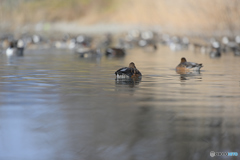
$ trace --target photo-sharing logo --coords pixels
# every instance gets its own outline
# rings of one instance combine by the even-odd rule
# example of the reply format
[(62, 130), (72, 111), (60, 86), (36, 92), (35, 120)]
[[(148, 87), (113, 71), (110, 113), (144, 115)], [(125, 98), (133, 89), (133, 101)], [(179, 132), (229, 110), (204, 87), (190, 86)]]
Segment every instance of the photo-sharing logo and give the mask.
[(238, 152), (217, 152), (211, 151), (210, 154), (211, 157), (218, 156), (238, 156)]

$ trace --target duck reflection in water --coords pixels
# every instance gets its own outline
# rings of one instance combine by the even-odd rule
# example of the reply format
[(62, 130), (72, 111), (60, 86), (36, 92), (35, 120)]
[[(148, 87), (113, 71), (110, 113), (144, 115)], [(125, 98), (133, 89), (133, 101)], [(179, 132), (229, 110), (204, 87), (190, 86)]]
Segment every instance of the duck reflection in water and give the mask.
[(183, 81), (192, 79), (196, 79), (201, 80), (202, 78), (201, 79), (201, 75), (200, 71), (185, 72), (182, 72), (176, 71), (180, 76), (180, 80)]
[(139, 85), (141, 81), (141, 78), (137, 78), (125, 79), (117, 79), (116, 77), (115, 82), (115, 84), (120, 86), (121, 85), (129, 85), (130, 89), (131, 88), (135, 87), (135, 85)]

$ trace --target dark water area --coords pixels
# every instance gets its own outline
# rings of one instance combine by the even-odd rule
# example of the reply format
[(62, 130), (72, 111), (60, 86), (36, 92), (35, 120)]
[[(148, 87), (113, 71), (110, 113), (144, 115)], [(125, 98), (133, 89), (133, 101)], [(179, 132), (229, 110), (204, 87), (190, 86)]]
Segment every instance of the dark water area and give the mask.
[[(166, 47), (160, 47), (158, 51), (153, 53), (146, 53), (139, 49), (129, 50), (127, 56), (120, 58), (108, 58), (104, 56), (96, 58), (81, 58), (70, 51), (50, 49), (38, 50), (27, 50), (24, 57), (12, 57), (8, 58), (2, 53), (0, 57), (0, 160), (113, 160), (187, 160), (236, 159), (240, 157), (210, 157), (210, 151), (221, 152), (240, 152), (240, 120), (239, 116), (240, 110), (240, 58), (231, 54), (223, 54), (221, 58), (212, 59), (207, 55), (186, 51), (172, 52)], [(128, 82), (115, 79), (114, 72), (121, 67), (128, 66), (129, 62), (134, 62), (143, 75), (142, 80)], [(182, 56), (193, 62), (203, 63), (203, 67), (200, 73), (184, 74), (180, 75), (174, 71)]]

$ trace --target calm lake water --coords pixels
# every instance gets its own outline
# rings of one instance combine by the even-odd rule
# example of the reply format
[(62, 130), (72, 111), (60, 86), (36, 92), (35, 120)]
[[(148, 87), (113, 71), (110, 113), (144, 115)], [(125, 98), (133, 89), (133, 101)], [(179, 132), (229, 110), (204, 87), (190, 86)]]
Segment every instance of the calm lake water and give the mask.
[[(84, 59), (69, 51), (49, 49), (41, 50), (27, 50), (24, 57), (15, 57), (7, 58), (4, 54), (0, 55), (0, 160), (7, 160), (146, 160), (189, 160), (235, 159), (239, 157), (210, 157), (210, 151), (221, 152), (240, 152), (240, 69), (240, 57), (233, 56), (233, 54), (224, 54), (221, 58), (212, 59), (207, 55), (188, 51), (172, 52), (166, 47), (159, 47), (159, 51), (152, 53), (147, 53), (140, 49), (129, 50), (127, 55), (122, 58), (108, 58), (104, 56), (100, 58), (90, 58)], [(121, 67), (127, 66), (132, 60), (143, 75), (141, 81), (136, 82), (116, 81), (114, 72)], [(183, 55), (188, 61), (203, 63), (203, 67), (200, 73), (180, 75), (175, 72), (175, 68)]]

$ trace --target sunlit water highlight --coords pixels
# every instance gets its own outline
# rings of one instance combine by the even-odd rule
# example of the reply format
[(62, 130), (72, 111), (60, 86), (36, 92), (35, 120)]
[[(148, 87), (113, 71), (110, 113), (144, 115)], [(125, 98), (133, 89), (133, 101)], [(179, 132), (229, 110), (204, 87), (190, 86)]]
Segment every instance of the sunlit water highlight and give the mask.
[[(168, 48), (162, 47), (155, 53), (144, 53), (141, 49), (129, 50), (127, 55), (123, 58), (108, 58), (104, 57), (83, 59), (69, 51), (51, 49), (47, 50), (27, 50), (24, 57), (15, 57), (7, 58), (4, 54), (0, 55), (0, 160), (51, 160), (55, 159), (88, 160), (130, 160), (189, 159), (193, 160), (212, 159), (209, 155), (210, 151), (221, 152), (229, 151), (240, 153), (240, 140), (239, 131), (240, 121), (239, 117), (240, 105), (240, 57), (235, 57), (231, 54), (224, 54), (220, 59), (210, 59), (208, 55), (186, 51), (176, 52), (171, 52)], [(114, 72), (121, 67), (127, 66), (132, 60), (143, 75), (141, 81), (131, 82), (115, 80)], [(180, 75), (175, 72), (175, 68), (183, 55), (187, 60), (203, 64), (202, 72), (198, 73)], [(216, 157), (221, 160), (227, 157)]]

